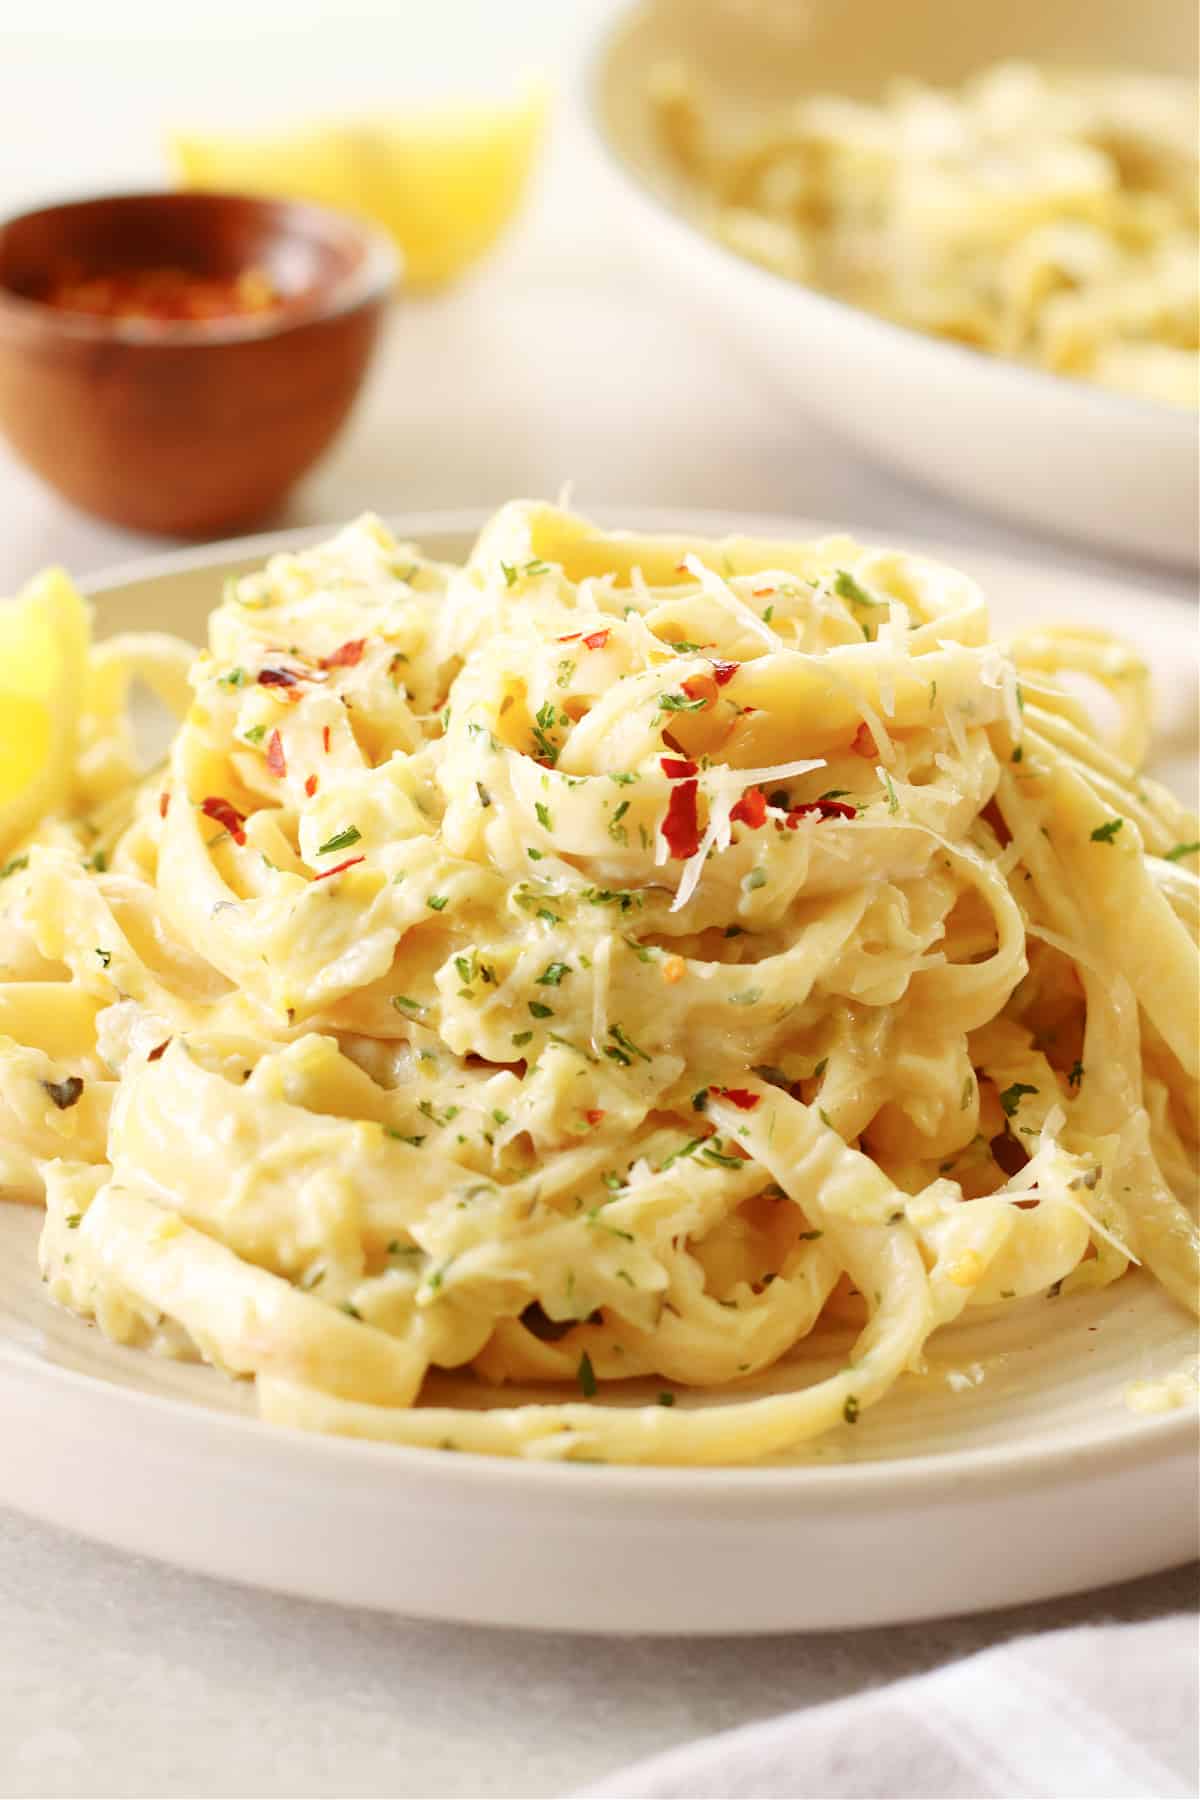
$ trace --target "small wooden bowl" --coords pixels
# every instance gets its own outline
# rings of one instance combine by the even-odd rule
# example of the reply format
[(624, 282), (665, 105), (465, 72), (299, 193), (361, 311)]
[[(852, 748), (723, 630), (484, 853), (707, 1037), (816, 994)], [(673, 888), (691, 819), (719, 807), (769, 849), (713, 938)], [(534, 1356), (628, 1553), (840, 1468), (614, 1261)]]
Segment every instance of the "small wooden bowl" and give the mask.
[[(142, 531), (192, 537), (241, 528), (270, 512), (331, 441), (348, 414), (367, 369), (397, 274), (397, 255), (381, 231), (317, 206), (206, 192), (161, 192), (104, 197), (27, 212), (0, 226), (0, 428), (27, 463), (65, 497), (89, 512)], [(39, 299), (67, 266), (87, 273), (169, 268), (226, 278), (250, 268), (263, 273), (283, 302), (262, 313), (233, 315), (203, 322), (111, 318), (60, 309)]]

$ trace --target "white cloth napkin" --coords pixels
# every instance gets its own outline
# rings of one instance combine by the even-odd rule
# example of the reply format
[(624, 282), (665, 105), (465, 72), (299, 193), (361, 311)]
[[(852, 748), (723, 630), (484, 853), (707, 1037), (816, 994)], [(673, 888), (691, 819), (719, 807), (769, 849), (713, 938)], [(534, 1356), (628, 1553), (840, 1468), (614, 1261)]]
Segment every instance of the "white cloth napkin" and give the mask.
[(1155, 1800), (1194, 1799), (1200, 1789), (1198, 1714), (1200, 1639), (1195, 1616), (1181, 1614), (1142, 1624), (1089, 1627), (1022, 1638), (920, 1676), (692, 1743), (647, 1760), (586, 1789), (580, 1800), (901, 1800)]

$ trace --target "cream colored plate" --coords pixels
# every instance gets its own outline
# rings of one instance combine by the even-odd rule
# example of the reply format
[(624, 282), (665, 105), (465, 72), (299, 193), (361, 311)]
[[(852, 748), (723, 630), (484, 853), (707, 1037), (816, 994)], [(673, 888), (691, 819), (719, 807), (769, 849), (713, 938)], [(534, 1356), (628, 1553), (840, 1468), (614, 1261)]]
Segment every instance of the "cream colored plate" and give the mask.
[[(1150, 1281), (1135, 1276), (1098, 1295), (1032, 1301), (937, 1336), (926, 1375), (906, 1377), (886, 1402), (784, 1467), (701, 1471), (545, 1466), (308, 1437), (258, 1423), (248, 1389), (204, 1368), (161, 1361), (116, 1346), (45, 1299), (36, 1275), (37, 1214), (0, 1205), (0, 1500), (119, 1546), (210, 1573), (323, 1598), (434, 1617), (577, 1630), (726, 1633), (882, 1623), (1032, 1600), (1166, 1567), (1196, 1552), (1195, 1403), (1160, 1413), (1132, 1409), (1162, 1378), (1195, 1366), (1195, 1328)], [(1137, 640), (1154, 665), (1160, 693), (1159, 764), (1176, 785), (1195, 778), (1195, 651), (1185, 609), (1119, 587), (935, 546), (982, 580), (1000, 626), (1054, 617), (1111, 625)], [(101, 631), (164, 627), (198, 639), (224, 578), (297, 535), (185, 552), (93, 584)], [(789, 521), (623, 512), (620, 522), (638, 528), (798, 536), (826, 528)], [(460, 557), (477, 519), (443, 515), (397, 522), (435, 556)], [(812, 1380), (822, 1365), (805, 1353), (748, 1391)], [(443, 1389), (460, 1403), (486, 1404), (486, 1391), (447, 1377)]]

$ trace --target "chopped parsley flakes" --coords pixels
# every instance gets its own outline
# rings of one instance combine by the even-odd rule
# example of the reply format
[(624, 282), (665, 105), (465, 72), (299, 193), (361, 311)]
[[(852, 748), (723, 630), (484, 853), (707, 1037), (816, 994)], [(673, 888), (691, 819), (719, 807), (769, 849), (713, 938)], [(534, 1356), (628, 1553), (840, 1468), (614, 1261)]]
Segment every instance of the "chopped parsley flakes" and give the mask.
[(653, 1060), (651, 1056), (633, 1042), (624, 1031), (620, 1024), (614, 1024), (609, 1027), (609, 1035), (615, 1042), (605, 1047), (605, 1055), (622, 1066), (629, 1067), (635, 1057), (648, 1064)]
[(618, 905), (623, 914), (628, 912), (636, 905), (641, 905), (641, 897), (632, 891), (601, 889), (587, 887), (580, 891), (580, 899), (592, 905)]
[(624, 844), (627, 840), (627, 832), (620, 822), (629, 809), (630, 801), (626, 799), (620, 802), (614, 811), (608, 825), (608, 834), (616, 841)]
[(577, 1379), (579, 1387), (585, 1398), (590, 1399), (597, 1394), (597, 1382), (593, 1366), (589, 1355), (585, 1350), (581, 1355), (577, 1370)]
[(833, 591), (841, 598), (853, 605), (875, 608), (881, 607), (884, 603), (873, 598), (849, 571), (839, 568), (836, 572), (833, 584)]
[(559, 751), (559, 747), (549, 735), (550, 731), (554, 724), (556, 715), (553, 703), (548, 701), (537, 712), (532, 730), (536, 756), (552, 767), (556, 762)]
[(729, 1168), (741, 1168), (744, 1161), (743, 1157), (727, 1154), (713, 1146), (720, 1145), (721, 1139), (713, 1139), (705, 1142), (704, 1148), (700, 1152), (702, 1158), (716, 1165)]
[(706, 1141), (702, 1136), (687, 1141), (665, 1158), (659, 1167), (659, 1172), (664, 1171), (680, 1160), (690, 1157)]
[(334, 835), (318, 848), (317, 854), (322, 856), (348, 848), (361, 841), (361, 834), (356, 826), (351, 825)]
[(1122, 818), (1117, 817), (1094, 829), (1090, 834), (1090, 841), (1108, 843), (1112, 843), (1122, 828), (1124, 822)]

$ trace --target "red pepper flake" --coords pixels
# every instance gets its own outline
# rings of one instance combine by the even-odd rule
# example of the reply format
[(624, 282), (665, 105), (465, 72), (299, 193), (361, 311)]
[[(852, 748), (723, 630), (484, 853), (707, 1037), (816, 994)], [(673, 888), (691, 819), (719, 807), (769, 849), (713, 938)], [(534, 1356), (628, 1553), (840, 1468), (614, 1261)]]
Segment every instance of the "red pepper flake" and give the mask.
[(689, 759), (667, 757), (660, 757), (661, 767), (670, 780), (678, 780), (696, 776), (698, 772), (698, 765)]
[(329, 869), (323, 871), (312, 878), (315, 882), (325, 880), (337, 875), (349, 868), (365, 861), (365, 855), (360, 855), (350, 858)]
[(265, 272), (250, 265), (233, 274), (207, 275), (172, 265), (130, 269), (88, 270), (66, 263), (51, 278), (37, 297), (45, 304), (63, 310), (116, 319), (132, 318), (157, 323), (172, 321), (206, 322), (232, 316), (258, 315), (284, 305), (284, 299)]
[(286, 776), (287, 770), (286, 759), (279, 731), (277, 729), (272, 731), (268, 741), (265, 761), (268, 768), (275, 776), (282, 778)]
[(697, 813), (698, 782), (694, 779), (680, 780), (671, 790), (667, 812), (661, 830), (672, 858), (686, 860), (695, 854), (699, 847), (699, 833)]
[(577, 633), (568, 634), (561, 636), (556, 640), (562, 643), (577, 641), (582, 637), (583, 633), (575, 632)]
[(345, 642), (329, 656), (320, 659), (320, 666), (324, 669), (331, 669), (341, 667), (351, 667), (358, 664), (364, 652), (366, 639), (361, 638)]
[(305, 781), (304, 788), (305, 794), (310, 798), (314, 796), (317, 791), (318, 785), (318, 778), (316, 774), (310, 774)]
[(588, 1109), (584, 1115), (585, 1119), (589, 1126), (597, 1127), (606, 1115), (604, 1109)]
[(245, 845), (246, 839), (243, 829), (244, 816), (225, 799), (217, 796), (209, 796), (202, 801), (201, 810), (203, 814), (225, 828), (238, 845)]
[(776, 590), (775, 586), (766, 586), (752, 590), (752, 597), (767, 597), (775, 594)]
[(726, 685), (740, 669), (741, 663), (717, 660), (711, 664), (713, 678), (719, 687)]
[(823, 819), (841, 817), (853, 819), (857, 816), (857, 808), (840, 801), (822, 798), (811, 802), (799, 804), (789, 809), (786, 822), (789, 829), (797, 829), (801, 818), (807, 815), (816, 813)]
[(865, 722), (860, 725), (850, 746), (852, 753), (877, 761), (879, 752), (873, 734)]
[(148, 1052), (146, 1060), (149, 1062), (155, 1062), (161, 1059), (173, 1039), (169, 1038), (160, 1043)]
[(329, 725), (325, 725), (322, 732), (323, 749), (325, 753), (329, 753), (331, 746), (331, 729)]
[(766, 797), (759, 787), (748, 788), (732, 809), (730, 816), (732, 820), (745, 823), (752, 828), (759, 828), (765, 823), (767, 811)]
[(681, 563), (675, 566), (675, 572), (682, 573), (690, 573), (687, 563)]
[(709, 1091), (716, 1096), (727, 1100), (741, 1111), (752, 1111), (759, 1103), (761, 1096), (749, 1090), (737, 1088), (723, 1088), (711, 1087)]
[(291, 671), (281, 668), (266, 667), (260, 671), (257, 680), (260, 685), (288, 688), (297, 685), (299, 677)]
[(599, 650), (605, 647), (610, 635), (610, 628), (605, 628), (586, 635), (583, 639), (585, 646), (592, 650)]
[(171, 796), (169, 792), (164, 791), (159, 794), (159, 800), (158, 804), (160, 817), (165, 819), (168, 813), (170, 804)]
[(717, 683), (712, 675), (705, 673), (686, 678), (681, 685), (684, 692), (692, 700), (702, 699), (706, 707), (715, 703), (717, 692)]

